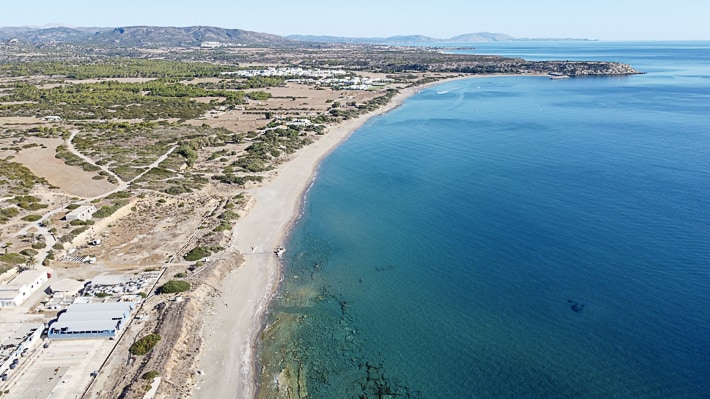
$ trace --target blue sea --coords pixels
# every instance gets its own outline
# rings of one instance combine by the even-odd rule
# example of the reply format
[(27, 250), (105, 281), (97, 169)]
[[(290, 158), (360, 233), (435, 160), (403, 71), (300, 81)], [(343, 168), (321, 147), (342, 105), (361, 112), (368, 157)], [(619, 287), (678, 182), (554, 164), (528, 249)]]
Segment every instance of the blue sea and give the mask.
[(519, 42), (483, 45), (469, 52), (520, 57), (533, 60), (607, 60), (629, 63), (646, 75), (550, 80), (544, 77), (486, 77), (449, 82), (423, 90), (392, 112), (369, 121), (323, 161), (286, 246), (283, 284), (271, 307), (259, 350), (261, 397), (360, 398), (710, 398), (710, 42)]

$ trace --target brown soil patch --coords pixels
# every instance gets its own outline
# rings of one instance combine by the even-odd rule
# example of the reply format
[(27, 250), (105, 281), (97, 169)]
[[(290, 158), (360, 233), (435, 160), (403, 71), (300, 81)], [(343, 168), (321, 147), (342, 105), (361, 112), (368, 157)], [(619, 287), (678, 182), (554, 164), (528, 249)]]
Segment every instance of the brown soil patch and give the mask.
[(62, 160), (55, 158), (56, 148), (63, 143), (61, 139), (32, 139), (27, 141), (42, 144), (47, 148), (37, 147), (25, 149), (17, 153), (15, 160), (21, 163), (29, 169), (36, 175), (43, 178), (69, 195), (86, 198), (102, 195), (117, 187), (105, 180), (94, 180), (95, 173), (87, 172), (78, 167), (66, 165)]
[(31, 125), (44, 124), (46, 123), (37, 118), (33, 117), (0, 117), (0, 126), (13, 125), (20, 125), (18, 124), (27, 125)]

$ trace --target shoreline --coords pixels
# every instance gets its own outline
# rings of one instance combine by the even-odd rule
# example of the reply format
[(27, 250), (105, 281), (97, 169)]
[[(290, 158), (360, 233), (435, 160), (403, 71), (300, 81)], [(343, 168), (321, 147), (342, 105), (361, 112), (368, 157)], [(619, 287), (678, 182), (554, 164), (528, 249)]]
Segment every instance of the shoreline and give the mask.
[(198, 375), (192, 393), (194, 398), (255, 398), (257, 388), (256, 355), (257, 340), (262, 328), (269, 305), (279, 286), (282, 268), (280, 261), (273, 250), (283, 244), (294, 224), (301, 215), (303, 205), (308, 189), (312, 186), (321, 160), (329, 154), (369, 120), (397, 108), (407, 99), (420, 91), (443, 83), (477, 77), (473, 76), (459, 76), (403, 89), (385, 105), (376, 110), (329, 128), (327, 133), (315, 142), (302, 149), (291, 159), (280, 166), (275, 177), (262, 186), (248, 190), (255, 203), (234, 225), (232, 239), (226, 255), (238, 251), (244, 258), (244, 263), (229, 273), (219, 286), (220, 295), (203, 316), (202, 338), (203, 342), (197, 361)]

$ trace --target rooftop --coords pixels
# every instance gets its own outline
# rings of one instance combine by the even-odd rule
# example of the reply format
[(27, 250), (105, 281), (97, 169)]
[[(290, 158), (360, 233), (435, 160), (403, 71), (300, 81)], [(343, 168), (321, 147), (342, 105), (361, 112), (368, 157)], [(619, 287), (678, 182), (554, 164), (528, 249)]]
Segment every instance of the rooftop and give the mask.
[[(10, 286), (19, 287), (34, 283), (37, 279), (41, 277), (45, 272), (37, 270), (28, 270), (21, 273), (7, 284), (4, 286)], [(8, 290), (15, 289), (7, 287)], [(5, 287), (0, 286), (0, 290)]]

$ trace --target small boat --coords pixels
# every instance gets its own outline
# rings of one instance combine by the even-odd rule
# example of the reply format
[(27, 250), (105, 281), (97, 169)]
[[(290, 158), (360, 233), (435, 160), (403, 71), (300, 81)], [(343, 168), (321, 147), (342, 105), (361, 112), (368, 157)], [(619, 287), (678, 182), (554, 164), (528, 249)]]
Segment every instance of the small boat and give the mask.
[(550, 74), (549, 75), (549, 79), (554, 80), (568, 79), (569, 77), (570, 76), (558, 73), (552, 73)]
[(281, 257), (285, 251), (286, 250), (283, 246), (279, 246), (274, 252), (277, 255), (275, 256)]

